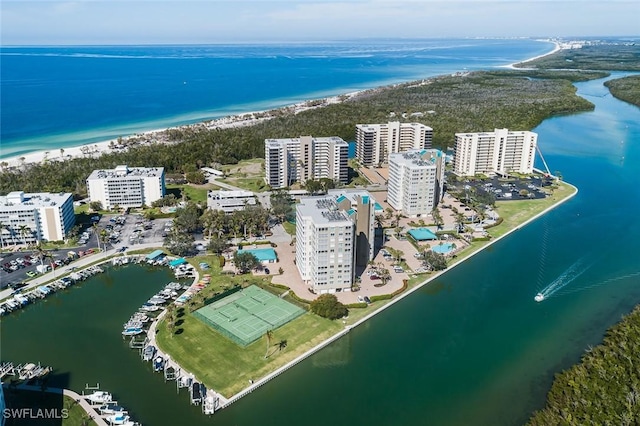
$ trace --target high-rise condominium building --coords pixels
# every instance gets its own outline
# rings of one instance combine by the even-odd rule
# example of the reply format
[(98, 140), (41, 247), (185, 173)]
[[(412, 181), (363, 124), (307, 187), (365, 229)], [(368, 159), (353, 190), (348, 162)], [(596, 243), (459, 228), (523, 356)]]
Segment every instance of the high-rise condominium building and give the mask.
[(400, 153), (391, 154), (389, 158), (389, 175), (387, 200), (390, 206), (408, 216), (413, 217), (429, 214), (438, 203), (443, 194), (445, 157), (441, 151), (434, 149), (429, 150), (412, 150)]
[(533, 168), (537, 141), (537, 134), (529, 131), (510, 131), (506, 129), (495, 129), (495, 132), (471, 133), (455, 133), (455, 148), (454, 171), (457, 175), (466, 176), (472, 176), (479, 173), (484, 174), (506, 174), (513, 172), (528, 174), (533, 172)]
[(308, 136), (298, 138), (276, 139), (265, 139), (265, 182), (275, 189), (287, 187), (296, 182), (304, 183), (308, 180), (326, 178), (342, 183), (348, 183), (348, 144), (342, 139), (338, 137), (323, 137), (317, 138)]
[(412, 149), (427, 149), (431, 147), (433, 135), (433, 129), (421, 123), (410, 123), (390, 122), (386, 124), (360, 124), (356, 125), (356, 156), (362, 165), (371, 166), (376, 166), (388, 162), (388, 158), (390, 154), (406, 151)]
[(334, 196), (304, 198), (296, 206), (296, 264), (303, 281), (316, 293), (333, 293), (337, 291), (349, 291), (354, 280), (354, 223), (349, 217), (346, 211), (338, 209)]
[(120, 165), (114, 169), (94, 170), (87, 179), (88, 194), (92, 202), (100, 201), (104, 209), (110, 209), (115, 206), (127, 208), (132, 207), (150, 206), (155, 201), (165, 196), (165, 177), (164, 168), (130, 168), (125, 165)]
[(374, 259), (375, 226), (376, 202), (374, 198), (368, 191), (355, 189), (333, 189), (328, 191), (328, 195), (333, 196), (338, 209), (346, 211), (349, 218), (354, 222), (355, 226), (354, 248), (355, 252), (355, 265), (359, 267), (366, 267), (369, 261)]
[(75, 218), (73, 206), (73, 197), (71, 193), (25, 193), (21, 191), (14, 191), (5, 196), (0, 196), (0, 217), (2, 245), (9, 244), (33, 243), (37, 241), (57, 241), (64, 240), (75, 223)]

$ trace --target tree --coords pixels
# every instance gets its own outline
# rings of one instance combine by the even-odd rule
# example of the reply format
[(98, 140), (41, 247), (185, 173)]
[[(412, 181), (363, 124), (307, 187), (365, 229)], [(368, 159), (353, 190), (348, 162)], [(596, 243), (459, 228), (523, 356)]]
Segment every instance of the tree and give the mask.
[(210, 239), (208, 244), (207, 249), (213, 253), (220, 255), (225, 251), (226, 251), (229, 246), (229, 245), (226, 239), (217, 237), (215, 237)]
[(323, 188), (321, 182), (317, 180), (312, 179), (308, 179), (310, 180), (305, 181), (304, 187), (309, 193), (313, 195), (319, 193)]
[(91, 201), (89, 205), (90, 209), (95, 212), (103, 210), (103, 206), (101, 201)]
[(431, 250), (427, 250), (422, 253), (422, 258), (423, 264), (426, 268), (431, 269), (436, 271), (443, 270), (447, 268), (446, 260), (443, 254), (434, 252)]
[(188, 202), (186, 206), (182, 209), (178, 209), (176, 213), (176, 217), (174, 220), (174, 225), (182, 231), (189, 233), (193, 232), (200, 228), (200, 217), (202, 213), (198, 205), (192, 202)]
[(242, 274), (246, 273), (253, 269), (258, 267), (261, 263), (254, 254), (247, 252), (238, 253), (237, 250), (234, 255), (234, 263), (239, 272)]
[(186, 173), (185, 177), (187, 181), (187, 182), (195, 184), (201, 185), (207, 182), (207, 178), (205, 177), (204, 173), (198, 170), (199, 171), (195, 171)]
[(185, 256), (189, 254), (193, 251), (193, 245), (194, 239), (192, 235), (188, 233), (182, 231), (178, 228), (174, 227), (164, 240), (164, 245), (169, 252), (178, 256)]
[(27, 225), (23, 224), (19, 226), (19, 233), (22, 239), (23, 239), (23, 243), (26, 245), (27, 243), (26, 236), (30, 234), (31, 232), (31, 230)]
[(289, 219), (292, 214), (293, 210), (293, 201), (290, 195), (287, 191), (278, 190), (273, 192), (270, 197), (271, 209), (271, 213), (275, 216), (279, 223), (282, 223)]
[(336, 296), (332, 294), (321, 294), (318, 298), (311, 302), (310, 308), (312, 312), (322, 317), (334, 320), (348, 315), (348, 311), (347, 307), (337, 300)]
[(439, 231), (441, 228), (444, 222), (439, 210), (437, 206), (432, 209), (432, 210), (431, 214), (433, 219), (433, 221)]
[(388, 246), (387, 250), (394, 260), (396, 262), (400, 262), (404, 255), (404, 252), (400, 250), (389, 247)]
[(383, 286), (387, 284), (391, 277), (390, 271), (386, 268), (385, 268), (383, 264), (380, 264), (380, 268), (378, 268), (377, 273), (377, 274), (381, 281)]

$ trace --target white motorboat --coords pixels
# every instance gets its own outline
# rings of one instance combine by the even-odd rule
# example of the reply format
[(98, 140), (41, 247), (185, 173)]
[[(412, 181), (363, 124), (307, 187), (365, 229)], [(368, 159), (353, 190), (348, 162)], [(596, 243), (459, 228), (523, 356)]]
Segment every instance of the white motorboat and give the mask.
[(106, 404), (99, 407), (98, 409), (101, 415), (111, 415), (123, 413), (125, 411), (124, 407), (118, 406), (115, 402), (111, 402)]
[(127, 421), (128, 423), (130, 420), (130, 416), (125, 413), (127, 412), (123, 412), (121, 413), (117, 413), (113, 415), (107, 417), (106, 420), (110, 425), (125, 425)]
[(215, 396), (213, 395), (208, 395), (204, 398), (202, 408), (203, 406), (203, 413), (207, 415), (209, 415), (214, 414), (215, 410), (216, 402)]
[(544, 300), (545, 298), (545, 297), (542, 293), (538, 293), (534, 298), (534, 299), (536, 302), (540, 302)]
[(32, 378), (33, 377), (33, 373), (36, 371), (37, 367), (35, 364), (31, 363), (27, 363), (19, 370), (18, 375), (19, 379), (22, 380), (28, 380)]
[(154, 346), (150, 345), (146, 347), (145, 347), (143, 351), (143, 360), (146, 361), (151, 361), (153, 358), (156, 352), (156, 348)]
[(84, 396), (87, 400), (93, 403), (97, 403), (102, 404), (113, 401), (112, 400), (112, 396), (110, 393), (103, 391), (94, 391), (94, 392), (88, 395)]
[(125, 328), (122, 333), (123, 336), (132, 336), (140, 334), (144, 331), (141, 327), (134, 327), (136, 326), (133, 327)]

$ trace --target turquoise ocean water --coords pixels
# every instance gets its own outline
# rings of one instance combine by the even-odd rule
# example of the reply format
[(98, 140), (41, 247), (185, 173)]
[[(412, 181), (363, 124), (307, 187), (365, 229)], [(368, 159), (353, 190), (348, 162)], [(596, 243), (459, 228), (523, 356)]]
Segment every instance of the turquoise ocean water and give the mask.
[(0, 156), (4, 158), (44, 150), (56, 151), (61, 148), (108, 140), (146, 130), (152, 130), (250, 111), (261, 110), (377, 86), (465, 70), (485, 69), (522, 60), (548, 52), (554, 47), (551, 43), (525, 39), (501, 40), (447, 39), (425, 40), (374, 40), (300, 44), (152, 46), (0, 47), (0, 109), (2, 150)]

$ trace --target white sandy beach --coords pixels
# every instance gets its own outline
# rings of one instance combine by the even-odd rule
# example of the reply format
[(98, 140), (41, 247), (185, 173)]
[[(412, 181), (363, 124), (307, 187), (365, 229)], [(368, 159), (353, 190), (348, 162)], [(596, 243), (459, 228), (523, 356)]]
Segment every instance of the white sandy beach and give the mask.
[[(9, 157), (0, 160), (4, 167), (13, 168), (27, 164), (38, 163), (45, 161), (63, 161), (69, 159), (83, 157), (98, 157), (104, 153), (121, 150), (126, 150), (128, 146), (132, 146), (167, 142), (164, 132), (170, 129), (176, 129), (200, 127), (209, 129), (220, 128), (218, 129), (249, 126), (272, 118), (276, 115), (270, 114), (274, 109), (249, 112), (211, 120), (205, 120), (198, 123), (168, 128), (158, 129), (130, 135), (117, 139), (112, 139), (94, 143), (72, 147), (63, 147), (63, 153), (60, 149), (38, 151), (22, 155)], [(309, 100), (275, 109), (279, 111), (283, 111), (295, 114), (303, 111), (341, 102), (366, 91), (380, 89), (373, 88), (320, 99)], [(542, 40), (555, 43), (554, 49), (544, 54), (503, 66), (503, 68), (516, 69), (515, 64), (522, 64), (557, 52), (572, 45), (552, 40)]]

